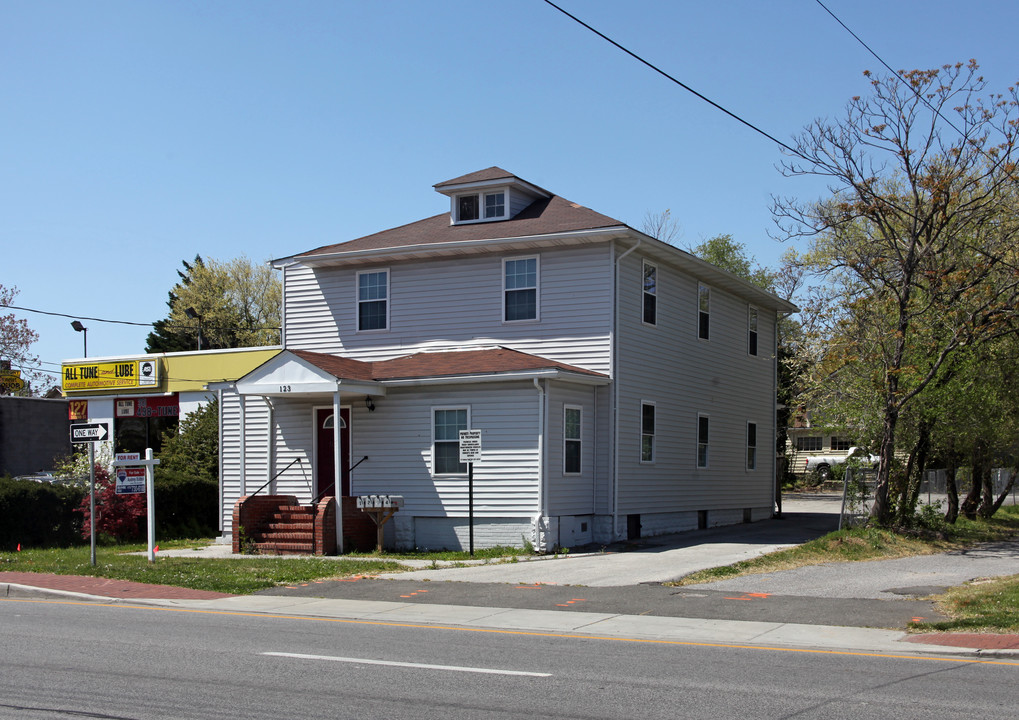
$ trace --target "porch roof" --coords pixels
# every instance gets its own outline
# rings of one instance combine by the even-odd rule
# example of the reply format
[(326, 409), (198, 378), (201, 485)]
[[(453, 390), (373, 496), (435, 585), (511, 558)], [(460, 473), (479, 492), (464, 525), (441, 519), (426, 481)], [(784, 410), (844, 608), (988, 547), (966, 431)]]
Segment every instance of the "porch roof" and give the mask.
[(364, 361), (336, 355), (302, 350), (285, 350), (268, 362), (237, 381), (236, 388), (240, 394), (274, 395), (334, 392), (373, 395), (384, 395), (387, 386), (447, 384), (457, 382), (480, 382), (538, 378), (559, 379), (586, 384), (601, 385), (611, 382), (607, 375), (535, 355), (503, 347), (426, 351), (381, 361)]

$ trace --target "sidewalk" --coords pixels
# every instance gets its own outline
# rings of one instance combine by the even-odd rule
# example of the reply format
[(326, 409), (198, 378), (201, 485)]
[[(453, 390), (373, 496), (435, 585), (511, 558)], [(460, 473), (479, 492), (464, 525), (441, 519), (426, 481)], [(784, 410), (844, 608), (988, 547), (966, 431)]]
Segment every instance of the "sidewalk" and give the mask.
[[(744, 644), (837, 651), (979, 656), (992, 655), (1019, 656), (1019, 635), (972, 634), (908, 634), (902, 630), (913, 616), (936, 617), (928, 596), (976, 576), (1014, 573), (1019, 566), (1019, 542), (988, 549), (910, 559), (825, 565), (677, 588), (660, 584), (695, 570), (727, 564), (811, 539), (830, 531), (837, 522), (838, 498), (819, 496), (785, 499), (783, 519), (641, 540), (622, 548), (509, 563), (478, 562), (467, 567), (433, 568), (431, 561), (410, 562), (422, 569), (397, 574), (310, 583), (243, 596), (88, 577), (0, 571), (0, 600), (45, 597), (233, 613), (260, 613), (293, 617), (401, 624), (432, 624), (476, 629), (558, 633), (616, 639), (630, 638), (681, 643)], [(230, 546), (214, 544), (199, 550), (160, 551), (159, 555), (230, 559)]]
[(781, 623), (491, 607), (261, 595), (237, 596), (179, 588), (77, 576), (0, 572), (0, 600), (38, 599), (42, 598), (153, 606), (211, 612), (264, 614), (292, 618), (313, 618), (391, 624), (455, 626), (474, 630), (549, 633), (605, 639), (630, 639), (660, 642), (757, 646), (828, 651), (924, 655), (1019, 657), (1019, 635), (948, 634), (912, 636), (900, 631), (864, 628)]

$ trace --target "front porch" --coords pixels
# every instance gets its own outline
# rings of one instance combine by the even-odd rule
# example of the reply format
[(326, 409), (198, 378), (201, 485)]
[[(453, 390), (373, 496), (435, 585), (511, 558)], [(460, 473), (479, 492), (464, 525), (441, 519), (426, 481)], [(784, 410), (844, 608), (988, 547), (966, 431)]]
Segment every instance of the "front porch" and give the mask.
[(255, 495), (242, 497), (235, 505), (232, 526), (232, 553), (295, 555), (337, 555), (340, 546), (337, 542), (337, 526), (342, 527), (342, 550), (371, 552), (376, 546), (376, 526), (369, 516), (357, 508), (357, 497), (339, 497), (342, 512), (341, 523), (336, 522), (337, 498), (329, 496), (312, 503), (301, 504), (295, 495)]

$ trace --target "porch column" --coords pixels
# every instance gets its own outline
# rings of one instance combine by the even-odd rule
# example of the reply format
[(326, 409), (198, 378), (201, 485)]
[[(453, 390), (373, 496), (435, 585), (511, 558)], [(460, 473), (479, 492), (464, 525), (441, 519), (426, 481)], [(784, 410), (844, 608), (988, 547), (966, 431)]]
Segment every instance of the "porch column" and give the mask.
[(246, 476), (245, 472), (246, 464), (246, 418), (245, 414), (246, 400), (246, 396), (242, 394), (239, 397), (239, 444), (240, 448), (239, 459), (239, 484), (240, 488), (239, 497), (244, 497), (246, 494)]
[(343, 459), (341, 449), (341, 427), (342, 421), (341, 417), (340, 392), (333, 392), (333, 415), (334, 421), (333, 425), (334, 437), (334, 491), (336, 507), (335, 516), (337, 549), (340, 554), (345, 552), (343, 530), (343, 509), (341, 493), (342, 489), (341, 479), (342, 473), (341, 463)]

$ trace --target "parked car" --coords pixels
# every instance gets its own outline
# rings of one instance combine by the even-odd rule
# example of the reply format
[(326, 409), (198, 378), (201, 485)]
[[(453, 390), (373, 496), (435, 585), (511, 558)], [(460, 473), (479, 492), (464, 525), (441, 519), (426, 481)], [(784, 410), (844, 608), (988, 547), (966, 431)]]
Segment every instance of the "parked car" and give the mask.
[(829, 480), (832, 475), (832, 466), (841, 464), (852, 458), (859, 458), (864, 465), (877, 468), (879, 461), (879, 456), (869, 454), (861, 447), (851, 447), (845, 455), (830, 455), (812, 456), (805, 458), (805, 463), (802, 472), (806, 474), (813, 474), (822, 482)]

